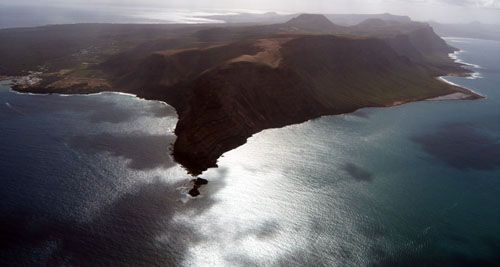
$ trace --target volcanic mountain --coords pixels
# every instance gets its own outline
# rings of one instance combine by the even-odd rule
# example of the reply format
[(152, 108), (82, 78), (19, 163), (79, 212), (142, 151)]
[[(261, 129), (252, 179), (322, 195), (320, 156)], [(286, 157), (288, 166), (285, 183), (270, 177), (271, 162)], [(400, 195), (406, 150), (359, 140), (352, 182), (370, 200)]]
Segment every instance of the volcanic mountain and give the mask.
[(309, 32), (324, 33), (329, 33), (336, 32), (340, 31), (343, 27), (336, 25), (323, 15), (315, 14), (301, 14), (285, 23), (286, 25), (297, 29), (298, 30)]

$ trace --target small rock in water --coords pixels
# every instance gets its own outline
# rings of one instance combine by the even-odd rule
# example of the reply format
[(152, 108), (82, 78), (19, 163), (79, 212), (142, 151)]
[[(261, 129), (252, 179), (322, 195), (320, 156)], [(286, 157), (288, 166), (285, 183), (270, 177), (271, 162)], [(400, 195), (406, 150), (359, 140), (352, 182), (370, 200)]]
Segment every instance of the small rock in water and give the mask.
[(193, 197), (199, 196), (200, 194), (200, 193), (197, 187), (192, 188), (189, 192), (188, 191), (189, 195), (191, 195)]
[(198, 189), (203, 185), (204, 185), (208, 184), (208, 180), (201, 178), (197, 178), (190, 181), (193, 183), (193, 188), (187, 193), (193, 197), (199, 196), (200, 194), (199, 190)]

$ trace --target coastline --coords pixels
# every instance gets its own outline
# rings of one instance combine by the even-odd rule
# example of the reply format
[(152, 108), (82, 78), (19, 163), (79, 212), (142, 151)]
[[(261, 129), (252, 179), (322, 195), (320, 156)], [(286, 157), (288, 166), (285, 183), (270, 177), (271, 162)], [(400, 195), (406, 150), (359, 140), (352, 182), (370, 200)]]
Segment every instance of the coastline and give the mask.
[[(473, 95), (477, 96), (481, 99), (486, 99), (487, 97), (479, 93), (472, 89), (452, 82), (446, 79), (446, 77), (461, 77), (467, 79), (479, 79), (483, 78), (481, 74), (470, 69), (468, 67), (475, 69), (483, 69), (482, 67), (476, 64), (470, 63), (463, 60), (459, 58), (459, 54), (465, 53), (465, 50), (459, 49), (452, 53), (448, 54), (449, 58), (453, 60), (456, 63), (461, 65), (464, 70), (464, 73), (451, 73), (445, 76), (436, 77), (437, 79), (443, 82), (455, 87), (469, 92)], [(450, 94), (428, 99), (430, 101), (435, 101), (458, 100), (469, 100), (471, 96), (460, 92)], [(456, 39), (458, 38), (452, 37), (443, 37), (443, 39)]]
[[(396, 101), (387, 105), (375, 106), (367, 106), (358, 108), (351, 110), (345, 110), (334, 113), (322, 115), (300, 121), (296, 123), (281, 125), (280, 126), (263, 129), (254, 133), (257, 133), (267, 129), (279, 128), (290, 125), (301, 123), (325, 116), (332, 116), (349, 114), (363, 108), (383, 108), (394, 107), (410, 103), (424, 101), (464, 100), (473, 100), (486, 98), (470, 89), (468, 89), (448, 81), (443, 76), (435, 78), (449, 85), (456, 91), (452, 93), (440, 96), (426, 97), (415, 99)], [(146, 101), (156, 101), (173, 108), (176, 112), (179, 119), (178, 112), (175, 108), (164, 101), (153, 99), (142, 98), (134, 94), (117, 91), (107, 91), (87, 93), (83, 92), (68, 93), (51, 93), (30, 92), (28, 88), (24, 87), (25, 90), (20, 90), (11, 83), (10, 90), (11, 91), (18, 94), (37, 95), (51, 95), (53, 94), (61, 96), (84, 95), (92, 96), (90, 95), (115, 94), (131, 97)], [(175, 144), (174, 142), (169, 149), (173, 160), (186, 170), (190, 174), (195, 177), (203, 173), (206, 169), (218, 167), (217, 162), (219, 158), (207, 160), (214, 163), (206, 163), (208, 162), (191, 164), (183, 160), (179, 160), (178, 156), (173, 149)], [(246, 143), (248, 139), (247, 137), (241, 144), (234, 148), (228, 150), (223, 153), (226, 153)], [(466, 76), (465, 72), (459, 76)], [(174, 129), (174, 135), (178, 137)], [(254, 135), (252, 134), (249, 138)]]
[(449, 54), (449, 57), (456, 63), (457, 63), (470, 67), (477, 69), (481, 69), (483, 68), (479, 65), (471, 63), (466, 62), (463, 60), (459, 58), (459, 55), (466, 52), (465, 50), (461, 49)]
[[(433, 98), (428, 99), (429, 101), (450, 100), (472, 100), (469, 98), (473, 96), (477, 96), (478, 97), (474, 99), (486, 99), (487, 97), (479, 93), (472, 89), (457, 84), (447, 80), (446, 77), (451, 77), (449, 76), (442, 76), (437, 78), (439, 80), (450, 85), (470, 93), (470, 95), (466, 95), (468, 94), (462, 92), (458, 92)], [(462, 78), (466, 78), (468, 77), (464, 77)]]
[(454, 93), (437, 97), (427, 99), (427, 101), (438, 101), (455, 100), (473, 100), (475, 99), (471, 99), (471, 96), (460, 92), (456, 92), (458, 93)]
[(46, 93), (40, 92), (35, 92), (16, 89), (12, 79), (17, 77), (2, 76), (4, 77), (0, 77), (0, 82), (9, 81), (10, 91), (17, 94), (28, 95), (36, 95), (41, 96), (56, 95), (66, 97), (78, 95), (83, 96), (91, 96), (107, 94), (114, 94), (136, 98), (140, 100), (147, 101), (155, 101), (172, 108), (175, 110), (173, 107), (164, 101), (160, 100), (142, 98), (135, 94), (122, 92), (118, 91), (110, 91), (106, 90), (98, 92), (87, 93), (83, 92), (71, 93), (70, 94), (66, 93), (54, 93), (50, 92)]
[[(158, 101), (176, 110), (178, 120), (174, 132), (177, 141), (170, 146), (170, 153), (174, 160), (184, 168), (190, 174), (194, 176), (202, 174), (206, 169), (217, 167), (217, 160), (226, 153), (246, 143), (249, 137), (266, 129), (279, 128), (290, 125), (298, 124), (321, 117), (348, 114), (363, 108), (371, 108), (378, 107), (382, 108), (398, 106), (409, 103), (421, 101), (462, 100), (472, 100), (485, 98), (471, 89), (460, 86), (445, 79), (448, 76), (456, 76), (465, 77), (472, 76), (471, 72), (467, 67), (476, 65), (459, 62), (457, 51), (448, 55), (456, 65), (447, 76), (428, 76), (442, 84), (440, 90), (432, 91), (427, 90), (423, 93), (404, 96), (394, 95), (378, 102), (368, 102), (343, 106), (342, 108), (330, 108), (326, 107), (309, 112), (303, 107), (303, 111), (293, 116), (275, 118), (271, 116), (267, 121), (248, 121), (247, 124), (253, 126), (236, 130), (226, 130), (220, 127), (228, 127), (228, 125), (222, 125), (218, 128), (214, 127), (210, 128), (216, 134), (207, 139), (200, 138), (198, 128), (211, 124), (197, 125), (191, 123), (196, 117), (189, 117), (182, 114), (183, 110), (178, 110), (179, 107), (158, 99), (161, 95), (150, 94), (145, 98), (140, 97), (136, 94), (118, 91), (111, 91), (109, 87), (92, 86), (84, 87), (86, 85), (54, 88), (44, 88), (44, 83), (40, 83), (42, 73), (31, 73), (24, 77), (16, 77), (12, 80), (10, 88), (13, 92), (31, 95), (46, 95), (55, 94), (63, 96), (78, 95), (97, 95), (109, 93), (127, 96), (149, 101)], [(203, 104), (204, 99), (199, 101), (191, 103), (195, 106)], [(233, 126), (237, 128), (240, 124), (233, 122)], [(140, 96), (142, 91), (136, 91)], [(211, 123), (209, 117), (206, 123)]]

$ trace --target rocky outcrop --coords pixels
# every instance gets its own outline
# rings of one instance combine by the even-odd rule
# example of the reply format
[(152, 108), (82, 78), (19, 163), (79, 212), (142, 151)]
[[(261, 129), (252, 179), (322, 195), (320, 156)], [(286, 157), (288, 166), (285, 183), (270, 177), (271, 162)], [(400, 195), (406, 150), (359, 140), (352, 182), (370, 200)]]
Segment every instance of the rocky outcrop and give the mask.
[(201, 194), (198, 189), (198, 187), (194, 187), (190, 190), (189, 190), (188, 194), (193, 197), (196, 197), (200, 195)]
[(189, 190), (188, 193), (190, 196), (195, 197), (199, 196), (201, 194), (199, 190), (203, 185), (207, 185), (208, 184), (208, 180), (201, 178), (198, 177), (198, 178), (192, 180), (193, 185), (192, 189)]

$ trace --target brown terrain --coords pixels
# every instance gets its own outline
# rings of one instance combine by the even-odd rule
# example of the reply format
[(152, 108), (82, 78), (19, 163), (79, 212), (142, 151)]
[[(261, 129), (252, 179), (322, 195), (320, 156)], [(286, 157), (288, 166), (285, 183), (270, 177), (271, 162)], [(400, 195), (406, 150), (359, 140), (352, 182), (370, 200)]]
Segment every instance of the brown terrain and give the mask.
[[(436, 77), (450, 74), (465, 75), (468, 71), (449, 59), (448, 54), (454, 51), (427, 24), (375, 19), (350, 27), (336, 25), (322, 15), (301, 15), (285, 23), (253, 26), (184, 26), (171, 26), (167, 30), (155, 25), (152, 36), (131, 41), (125, 46), (119, 46), (114, 43), (117, 38), (126, 38), (118, 34), (92, 35), (87, 42), (101, 40), (102, 46), (114, 51), (98, 55), (90, 62), (63, 55), (57, 59), (66, 63), (47, 60), (37, 83), (19, 83), (14, 89), (21, 91), (44, 93), (87, 93), (110, 90), (132, 93), (144, 98), (164, 101), (176, 108), (179, 118), (175, 132), (178, 137), (173, 147), (173, 157), (192, 174), (197, 175), (215, 165), (222, 154), (245, 143), (250, 136), (265, 129), (279, 127), (302, 122), (322, 116), (351, 112), (364, 107), (381, 107), (455, 94), (464, 99), (475, 99), (481, 97), (469, 91), (440, 81)], [(11, 64), (22, 73), (22, 60)], [(28, 65), (31, 71), (36, 64), (32, 59)], [(4, 52), (0, 46), (0, 63)]]

